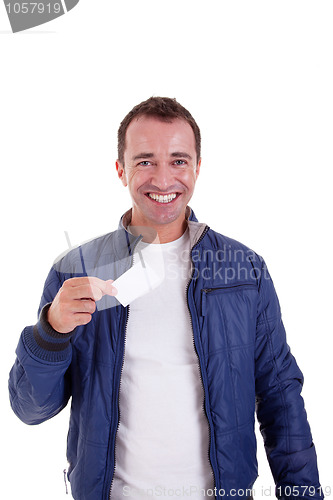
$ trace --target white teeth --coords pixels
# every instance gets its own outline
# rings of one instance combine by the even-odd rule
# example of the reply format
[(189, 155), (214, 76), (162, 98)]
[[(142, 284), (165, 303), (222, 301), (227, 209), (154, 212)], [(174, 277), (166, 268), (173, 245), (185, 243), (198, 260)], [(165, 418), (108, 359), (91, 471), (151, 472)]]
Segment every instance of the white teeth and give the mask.
[(173, 200), (176, 196), (176, 193), (174, 193), (167, 195), (161, 196), (163, 195), (159, 195), (152, 193), (148, 193), (149, 197), (161, 203), (168, 203)]

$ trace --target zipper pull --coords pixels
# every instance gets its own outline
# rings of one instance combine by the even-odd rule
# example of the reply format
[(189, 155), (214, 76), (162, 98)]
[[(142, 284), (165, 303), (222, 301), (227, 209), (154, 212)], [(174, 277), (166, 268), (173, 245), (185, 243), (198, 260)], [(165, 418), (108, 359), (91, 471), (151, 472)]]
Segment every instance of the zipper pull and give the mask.
[(67, 479), (67, 475), (66, 477), (67, 471), (66, 469), (63, 470), (64, 478), (65, 486), (66, 490), (66, 494), (68, 494)]

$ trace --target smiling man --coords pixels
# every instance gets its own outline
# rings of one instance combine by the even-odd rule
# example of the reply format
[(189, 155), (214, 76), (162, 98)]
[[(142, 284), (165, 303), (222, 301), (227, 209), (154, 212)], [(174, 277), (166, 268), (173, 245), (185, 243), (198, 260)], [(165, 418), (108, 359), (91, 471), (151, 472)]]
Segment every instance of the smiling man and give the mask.
[[(45, 284), (36, 325), (26, 327), (21, 335), (9, 381), (11, 404), (15, 413), (27, 424), (37, 424), (54, 416), (73, 398), (67, 447), (68, 471), (73, 497), (78, 500), (140, 499), (185, 497), (197, 500), (208, 497), (217, 499), (250, 497), (257, 474), (256, 445), (254, 418), (256, 410), (276, 488), (276, 497), (286, 500), (290, 497), (322, 498), (314, 447), (301, 393), (303, 376), (287, 344), (278, 301), (272, 281), (262, 258), (246, 246), (211, 229), (207, 224), (198, 222), (189, 204), (201, 168), (200, 131), (191, 114), (174, 99), (153, 97), (135, 107), (123, 120), (118, 131), (118, 158), (116, 165), (118, 176), (131, 195), (132, 207), (121, 218), (118, 229), (68, 252), (53, 265)], [(139, 264), (145, 277), (150, 268), (163, 271), (161, 280), (123, 307), (113, 282)], [(139, 286), (128, 281), (127, 287)]]

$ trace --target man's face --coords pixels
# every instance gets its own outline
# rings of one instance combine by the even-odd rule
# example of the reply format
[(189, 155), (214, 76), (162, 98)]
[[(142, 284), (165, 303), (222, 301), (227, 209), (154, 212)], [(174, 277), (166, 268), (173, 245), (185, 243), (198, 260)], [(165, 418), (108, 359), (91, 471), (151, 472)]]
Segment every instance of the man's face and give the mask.
[[(194, 132), (191, 127), (185, 120), (176, 119), (169, 123), (154, 117), (140, 116), (131, 122), (126, 133), (126, 145), (124, 155), (124, 165), (116, 162), (117, 172), (124, 186), (128, 186), (133, 203), (132, 220), (133, 225), (157, 226), (171, 223), (175, 221), (184, 222), (185, 209), (192, 196), (196, 180), (199, 174), (201, 160), (197, 163)], [(166, 199), (161, 197), (167, 195)]]

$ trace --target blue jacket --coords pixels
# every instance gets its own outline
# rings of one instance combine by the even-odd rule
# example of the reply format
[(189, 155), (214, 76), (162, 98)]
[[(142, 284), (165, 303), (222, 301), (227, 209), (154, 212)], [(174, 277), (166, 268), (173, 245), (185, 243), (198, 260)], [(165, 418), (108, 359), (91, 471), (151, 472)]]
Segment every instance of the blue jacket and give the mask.
[[(191, 208), (186, 208), (191, 243), (192, 277), (187, 286), (187, 300), (192, 323), (194, 348), (197, 353), (204, 393), (204, 408), (210, 428), (208, 453), (214, 475), (217, 500), (227, 496), (244, 499), (244, 491), (252, 487), (257, 477), (256, 442), (254, 427), (256, 411), (269, 463), (276, 485), (276, 495), (287, 500), (294, 497), (312, 499), (322, 498), (317, 470), (316, 455), (301, 393), (303, 377), (287, 344), (278, 301), (272, 281), (262, 258), (245, 246), (212, 230), (205, 224), (199, 224)], [(121, 219), (117, 230), (75, 248), (64, 255), (54, 264), (46, 280), (38, 314), (38, 324), (24, 328), (16, 351), (17, 357), (10, 374), (9, 385), (11, 405), (17, 416), (27, 424), (38, 424), (54, 416), (63, 409), (71, 397), (71, 413), (67, 445), (68, 471), (73, 497), (77, 500), (108, 500), (115, 466), (115, 442), (119, 418), (118, 398), (125, 344), (126, 328), (130, 307), (123, 307), (115, 297), (105, 296), (100, 300), (90, 323), (79, 327), (69, 334), (60, 334), (53, 330), (46, 320), (47, 309), (64, 281), (72, 277), (92, 275), (105, 279), (115, 279), (131, 266), (133, 252), (141, 236), (135, 237), (125, 230), (131, 214), (130, 209)]]

